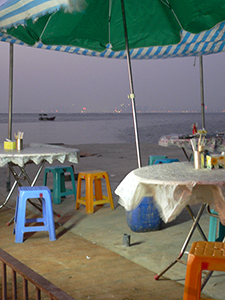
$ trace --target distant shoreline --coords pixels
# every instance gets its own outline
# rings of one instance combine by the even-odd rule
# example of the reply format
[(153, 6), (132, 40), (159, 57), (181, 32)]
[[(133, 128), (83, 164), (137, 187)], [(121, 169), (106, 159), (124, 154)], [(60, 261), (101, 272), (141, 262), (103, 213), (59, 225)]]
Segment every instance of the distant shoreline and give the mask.
[[(130, 112), (51, 112), (47, 111), (43, 113), (45, 113), (49, 115), (56, 115), (75, 114), (79, 115), (88, 114), (116, 114), (133, 114)], [(195, 111), (159, 111), (141, 112), (137, 111), (137, 114), (201, 114), (201, 112)], [(13, 115), (38, 115), (41, 113), (39, 112), (13, 112)], [(224, 111), (219, 111), (205, 112), (206, 116), (208, 114), (221, 114), (225, 113), (225, 109)], [(3, 113), (0, 113), (0, 117), (2, 115), (8, 115), (7, 111)]]

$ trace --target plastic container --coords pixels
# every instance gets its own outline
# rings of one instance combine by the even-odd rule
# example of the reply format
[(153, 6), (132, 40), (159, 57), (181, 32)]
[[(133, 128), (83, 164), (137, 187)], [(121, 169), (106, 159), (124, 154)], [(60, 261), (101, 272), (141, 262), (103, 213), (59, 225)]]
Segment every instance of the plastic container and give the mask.
[(158, 210), (155, 205), (152, 197), (144, 197), (138, 207), (131, 211), (126, 211), (126, 213), (127, 223), (130, 229), (135, 232), (144, 232), (160, 230), (161, 229), (162, 221), (159, 214)]

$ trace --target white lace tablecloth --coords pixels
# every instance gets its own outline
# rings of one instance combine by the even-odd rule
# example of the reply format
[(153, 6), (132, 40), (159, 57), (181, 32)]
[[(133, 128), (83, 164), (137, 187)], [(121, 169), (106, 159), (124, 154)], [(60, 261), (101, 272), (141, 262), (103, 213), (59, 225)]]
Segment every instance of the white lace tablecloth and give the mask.
[(210, 203), (219, 214), (221, 222), (225, 225), (225, 169), (211, 170), (205, 169), (195, 170), (192, 162), (178, 162), (180, 163), (160, 164), (149, 166), (134, 170), (127, 175), (114, 192), (120, 197), (119, 203), (128, 211), (132, 210), (138, 206), (142, 198), (146, 196), (153, 197), (155, 201), (164, 222), (169, 222), (175, 219), (179, 215), (186, 205), (189, 205), (201, 203)]
[(34, 164), (38, 164), (44, 160), (51, 164), (57, 159), (61, 164), (67, 161), (74, 163), (79, 163), (79, 150), (77, 149), (69, 148), (58, 146), (53, 145), (39, 144), (32, 143), (28, 145), (24, 145), (24, 149), (20, 151), (14, 150), (5, 150), (2, 145), (0, 148), (0, 167), (4, 167), (7, 163), (11, 162), (21, 167), (22, 167), (31, 160)]
[[(189, 137), (184, 138), (184, 135), (170, 135), (166, 136), (162, 136), (157, 143), (161, 146), (166, 147), (175, 147), (184, 148), (187, 152), (192, 153), (191, 138)], [(206, 137), (204, 141), (204, 146), (205, 150), (207, 150), (212, 153), (215, 152), (224, 152), (225, 150), (225, 135), (223, 134), (217, 134), (219, 135), (206, 136)], [(198, 141), (198, 136), (196, 136), (196, 140)]]

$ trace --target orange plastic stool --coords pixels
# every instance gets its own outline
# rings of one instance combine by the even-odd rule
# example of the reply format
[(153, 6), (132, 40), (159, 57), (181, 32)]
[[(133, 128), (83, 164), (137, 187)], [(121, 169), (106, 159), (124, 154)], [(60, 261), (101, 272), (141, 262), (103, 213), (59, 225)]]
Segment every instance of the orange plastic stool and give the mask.
[(188, 258), (187, 266), (185, 283), (183, 300), (201, 300), (200, 295), (201, 297), (201, 284), (202, 272), (203, 270), (216, 271), (225, 271), (225, 243), (219, 242), (214, 242), (200, 241), (198, 242), (194, 242), (189, 253)]
[[(115, 208), (114, 207), (111, 190), (109, 179), (107, 172), (99, 170), (92, 170), (94, 171), (90, 171), (80, 172), (78, 175), (77, 187), (76, 208), (77, 209), (79, 208), (79, 204), (82, 204), (86, 206), (86, 213), (93, 213), (94, 211), (94, 205), (101, 205), (106, 203), (110, 203), (111, 210)], [(86, 193), (85, 197), (81, 197), (81, 190), (82, 180), (86, 180)], [(107, 192), (107, 196), (102, 195), (102, 190), (101, 179), (105, 179), (106, 186)], [(93, 184), (94, 183), (95, 190), (95, 194), (94, 195)]]

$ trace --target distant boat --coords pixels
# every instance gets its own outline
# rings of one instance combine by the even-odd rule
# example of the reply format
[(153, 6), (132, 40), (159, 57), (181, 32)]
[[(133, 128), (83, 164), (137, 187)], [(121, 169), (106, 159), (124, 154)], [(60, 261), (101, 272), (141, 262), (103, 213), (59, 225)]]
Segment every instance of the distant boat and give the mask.
[(51, 117), (47, 117), (49, 116), (46, 114), (39, 114), (39, 120), (42, 121), (54, 121), (55, 120), (55, 116)]

